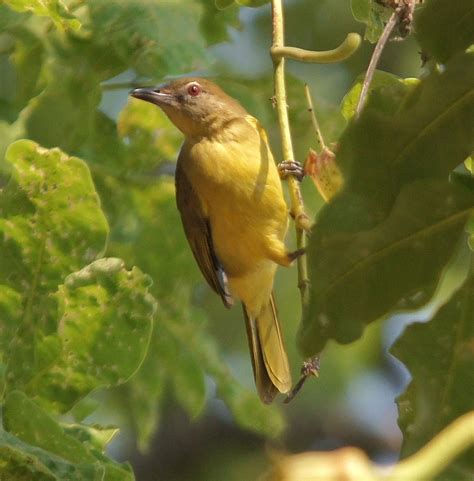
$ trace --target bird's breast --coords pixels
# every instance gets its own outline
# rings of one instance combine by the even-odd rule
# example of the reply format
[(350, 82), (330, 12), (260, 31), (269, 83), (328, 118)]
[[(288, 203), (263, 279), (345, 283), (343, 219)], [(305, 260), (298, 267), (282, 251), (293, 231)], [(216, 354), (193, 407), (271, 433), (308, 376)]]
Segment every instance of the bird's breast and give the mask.
[(271, 236), (283, 239), (286, 232), (287, 220), (287, 209), (283, 194), (281, 183), (271, 152), (265, 138), (261, 138), (257, 130), (246, 131), (246, 136), (231, 135), (228, 139), (204, 139), (190, 145), (183, 146), (184, 154), (180, 156), (180, 161), (195, 191), (199, 197), (210, 222), (213, 241), (217, 253), (229, 276), (238, 275), (254, 268), (265, 256), (265, 244)]

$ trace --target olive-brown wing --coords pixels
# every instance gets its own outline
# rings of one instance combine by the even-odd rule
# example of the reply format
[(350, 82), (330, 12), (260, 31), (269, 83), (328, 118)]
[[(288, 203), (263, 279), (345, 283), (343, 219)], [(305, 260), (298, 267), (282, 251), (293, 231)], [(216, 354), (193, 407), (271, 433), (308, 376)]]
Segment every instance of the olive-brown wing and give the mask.
[(181, 215), (182, 222), (186, 236), (198, 265), (204, 277), (213, 290), (220, 295), (225, 306), (230, 307), (233, 303), (233, 299), (228, 289), (226, 274), (214, 250), (209, 220), (205, 217), (200, 200), (193, 188), (186, 175), (184, 170), (180, 168), (178, 163), (176, 174), (176, 199), (178, 208)]

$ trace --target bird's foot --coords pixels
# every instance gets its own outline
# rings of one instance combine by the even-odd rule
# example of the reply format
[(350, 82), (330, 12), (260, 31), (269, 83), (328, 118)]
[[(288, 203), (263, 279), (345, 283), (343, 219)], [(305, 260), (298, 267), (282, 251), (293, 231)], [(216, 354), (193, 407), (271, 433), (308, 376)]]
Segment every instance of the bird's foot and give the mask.
[(291, 263), (292, 262), (299, 257), (305, 254), (306, 253), (306, 249), (305, 248), (301, 248), (287, 254), (287, 256)]
[(280, 177), (282, 180), (286, 179), (290, 176), (292, 176), (301, 182), (305, 175), (304, 170), (300, 163), (293, 161), (282, 161), (277, 166)]
[(298, 393), (301, 389), (305, 382), (309, 377), (318, 377), (320, 368), (320, 358), (316, 355), (305, 360), (302, 365), (301, 370), (301, 376), (299, 380), (287, 396), (284, 401), (285, 404), (290, 402)]

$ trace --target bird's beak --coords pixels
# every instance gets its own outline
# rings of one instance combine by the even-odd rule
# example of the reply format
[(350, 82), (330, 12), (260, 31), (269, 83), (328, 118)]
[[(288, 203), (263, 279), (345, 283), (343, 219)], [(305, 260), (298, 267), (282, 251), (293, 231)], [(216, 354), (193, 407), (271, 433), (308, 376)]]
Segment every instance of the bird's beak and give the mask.
[(161, 107), (161, 106), (166, 105), (172, 105), (175, 101), (175, 97), (168, 92), (159, 89), (145, 88), (137, 88), (130, 92), (131, 96), (139, 99), (147, 101)]

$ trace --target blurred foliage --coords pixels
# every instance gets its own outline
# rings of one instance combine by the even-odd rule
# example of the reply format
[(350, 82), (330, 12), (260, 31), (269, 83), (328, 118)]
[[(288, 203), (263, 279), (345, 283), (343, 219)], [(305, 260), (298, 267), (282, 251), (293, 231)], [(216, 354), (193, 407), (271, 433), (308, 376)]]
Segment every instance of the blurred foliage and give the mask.
[[(442, 306), (429, 323), (412, 325), (392, 349), (393, 354), (405, 364), (412, 374), (412, 381), (406, 392), (397, 400), (400, 414), (399, 424), (405, 434), (402, 452), (404, 457), (414, 453), (422, 447), (446, 426), (463, 414), (472, 410), (473, 398), (472, 389), (467, 386), (474, 386), (474, 263), (467, 279), (446, 304)], [(443, 479), (467, 479), (474, 471), (474, 447), (456, 462), (455, 466), (443, 475)]]
[(437, 61), (444, 63), (461, 50), (466, 49), (474, 43), (474, 30), (472, 26), (474, 22), (474, 2), (471, 0), (455, 0), (448, 2), (441, 0), (431, 0), (420, 7), (416, 16), (416, 35), (420, 45), (426, 55), (433, 58)]
[(5, 0), (2, 2), (9, 6), (13, 9), (20, 12), (31, 12), (36, 15), (48, 17), (54, 22), (55, 26), (61, 29), (64, 28), (79, 29), (81, 26), (81, 22), (69, 14), (66, 7), (61, 0)]
[(352, 123), (342, 136), (337, 158), (346, 180), (342, 193), (320, 211), (309, 246), (310, 277), (312, 281), (310, 306), (305, 315), (299, 342), (305, 354), (310, 355), (321, 350), (329, 337), (342, 342), (350, 342), (360, 336), (363, 325), (388, 315), (396, 309), (414, 309), (426, 303), (434, 292), (444, 267), (453, 254), (474, 204), (474, 192), (449, 180), (449, 173), (466, 158), (474, 147), (472, 84), (471, 79), (474, 75), (474, 54), (460, 54), (446, 65), (446, 70), (441, 74), (434, 72), (420, 83), (414, 90), (406, 86), (407, 94), (401, 102), (393, 98), (398, 108), (390, 115), (388, 92), (392, 79), (386, 78), (384, 87), (374, 87), (377, 93), (357, 122)]
[(354, 18), (358, 21), (366, 25), (365, 34), (365, 39), (372, 43), (376, 42), (380, 36), (384, 28), (384, 25), (390, 16), (392, 12), (389, 8), (384, 7), (381, 3), (376, 0), (351, 0), (351, 8)]
[[(141, 101), (125, 101), (129, 88), (192, 72), (219, 77), (219, 83), (265, 124), (280, 159), (268, 48), (271, 23), (268, 1), (192, 0), (85, 0), (7, 1), (0, 3), (0, 375), (3, 397), (3, 429), (0, 433), (0, 476), (10, 480), (134, 480), (130, 467), (103, 454), (116, 429), (85, 422), (98, 405), (92, 392), (99, 387), (120, 404), (142, 452), (148, 449), (164, 407), (174, 398), (190, 418), (200, 417), (216, 393), (240, 426), (272, 438), (282, 435), (287, 423), (278, 406), (262, 407), (252, 388), (245, 387), (251, 377), (249, 362), (240, 370), (227, 360), (247, 358), (240, 310), (224, 311), (203, 284), (184, 237), (175, 204), (172, 174), (181, 137), (160, 110)], [(462, 53), (473, 40), (468, 1), (426, 0), (417, 17), (416, 40), (443, 68), (432, 63), (421, 81), (377, 71), (366, 111), (357, 122), (352, 116), (361, 86), (360, 80), (346, 93), (349, 83), (367, 67), (368, 48), (342, 66), (300, 66), (290, 62), (287, 82), (292, 132), (298, 157), (302, 159), (316, 142), (304, 101), (303, 82), (312, 77), (316, 109), (327, 143), (340, 139), (336, 157), (345, 177), (344, 190), (318, 214), (309, 249), (313, 298), (299, 334), (304, 353), (318, 352), (328, 340), (347, 342), (357, 339), (366, 324), (403, 309), (421, 306), (431, 298), (446, 265), (463, 235), (474, 197), (469, 171), (450, 173), (472, 153), (472, 81), (474, 65), (472, 54)], [(286, 409), (297, 430), (330, 421), (335, 397), (357, 373), (381, 364), (381, 327), (374, 326), (350, 349), (331, 343), (323, 360), (321, 377)], [(297, 1), (285, 3), (289, 43), (306, 48), (332, 48), (355, 23), (343, 2)], [(276, 291), (287, 335), (294, 336), (299, 315), (294, 270), (278, 274)], [(452, 352), (454, 337), (437, 347), (437, 333), (429, 336), (413, 328), (397, 350), (410, 368), (418, 339), (426, 343), (415, 364), (426, 364), (430, 346)], [(366, 37), (375, 42), (388, 12), (371, 0), (352, 0), (353, 15), (367, 26)], [(449, 416), (444, 410), (432, 430), (407, 435), (405, 453), (412, 452), (467, 407), (455, 404)], [(417, 400), (439, 388), (425, 385), (416, 374), (404, 402), (413, 415), (403, 426), (419, 426)], [(221, 42), (236, 39), (251, 16), (253, 29), (250, 51), (234, 45), (236, 54), (216, 63)], [(467, 302), (466, 288), (467, 282), (436, 316), (445, 318)], [(302, 185), (309, 213), (317, 213), (322, 203), (310, 183)], [(321, 95), (326, 87), (346, 94), (341, 110)], [(241, 71), (258, 51), (253, 62), (254, 76)], [(289, 341), (290, 359), (299, 360), (294, 343)], [(121, 103), (120, 114), (111, 113), (110, 105)], [(455, 382), (467, 382), (461, 368)], [(435, 397), (429, 409), (439, 412)], [(473, 220), (466, 228), (474, 238)], [(227, 473), (228, 479), (241, 479), (238, 474)], [(445, 12), (440, 30), (439, 11)], [(398, 60), (390, 64), (400, 71)]]
[[(2, 315), (1, 343), (2, 347), (2, 384), (5, 401), (3, 408), (3, 462), (14, 480), (19, 472), (39, 473), (51, 479), (101, 479), (132, 480), (130, 470), (124, 470), (102, 455), (103, 447), (96, 454), (90, 453), (80, 441), (62, 433), (62, 427), (40, 405), (51, 413), (67, 411), (77, 402), (99, 386), (108, 386), (124, 383), (142, 363), (149, 342), (155, 302), (148, 290), (150, 279), (136, 268), (128, 272), (120, 259), (103, 258), (94, 260), (104, 252), (108, 228), (86, 164), (78, 158), (69, 157), (58, 149), (47, 150), (28, 140), (19, 140), (9, 147), (5, 158), (13, 171), (2, 193), (0, 208), (0, 238), (2, 254), (0, 265), (0, 311)], [(62, 459), (58, 464), (53, 459), (58, 456)], [(102, 468), (97, 458), (106, 463)]]

